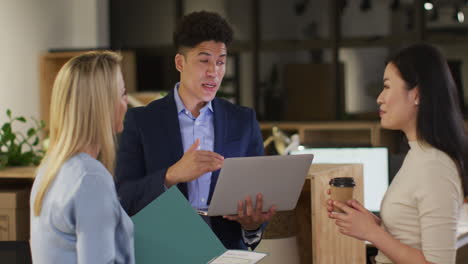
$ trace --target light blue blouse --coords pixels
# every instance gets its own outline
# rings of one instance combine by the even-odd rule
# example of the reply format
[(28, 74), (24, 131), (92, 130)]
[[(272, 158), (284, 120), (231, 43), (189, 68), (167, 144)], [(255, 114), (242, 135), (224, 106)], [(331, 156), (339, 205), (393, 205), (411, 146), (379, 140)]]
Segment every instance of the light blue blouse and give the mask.
[(41, 216), (35, 217), (32, 209), (35, 197), (43, 174), (40, 170), (32, 187), (30, 203), (31, 212), (31, 248), (33, 263), (37, 264), (62, 263), (134, 263), (133, 223), (129, 217), (122, 208), (117, 197), (113, 177), (101, 163), (87, 154), (79, 153), (63, 164), (44, 199)]

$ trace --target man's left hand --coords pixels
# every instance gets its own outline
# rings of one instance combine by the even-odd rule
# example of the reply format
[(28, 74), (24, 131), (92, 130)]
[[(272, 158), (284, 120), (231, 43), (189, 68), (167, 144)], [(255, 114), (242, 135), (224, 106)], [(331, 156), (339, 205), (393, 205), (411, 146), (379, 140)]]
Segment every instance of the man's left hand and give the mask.
[(238, 202), (237, 215), (223, 216), (223, 218), (233, 221), (239, 222), (243, 229), (248, 231), (257, 230), (263, 223), (268, 221), (275, 215), (276, 211), (276, 206), (271, 207), (268, 212), (264, 213), (262, 212), (263, 204), (263, 196), (259, 193), (256, 197), (256, 202), (254, 208), (251, 197), (249, 196), (246, 197), (245, 201), (242, 200)]

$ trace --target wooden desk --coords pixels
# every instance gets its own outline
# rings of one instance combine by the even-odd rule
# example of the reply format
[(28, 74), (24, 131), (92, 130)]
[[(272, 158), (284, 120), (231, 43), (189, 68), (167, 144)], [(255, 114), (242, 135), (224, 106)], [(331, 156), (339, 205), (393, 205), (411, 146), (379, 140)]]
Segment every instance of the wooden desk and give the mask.
[(19, 179), (34, 180), (35, 176), (35, 172), (37, 168), (38, 167), (31, 166), (27, 166), (29, 167), (9, 167), (0, 170), (0, 180), (3, 179)]

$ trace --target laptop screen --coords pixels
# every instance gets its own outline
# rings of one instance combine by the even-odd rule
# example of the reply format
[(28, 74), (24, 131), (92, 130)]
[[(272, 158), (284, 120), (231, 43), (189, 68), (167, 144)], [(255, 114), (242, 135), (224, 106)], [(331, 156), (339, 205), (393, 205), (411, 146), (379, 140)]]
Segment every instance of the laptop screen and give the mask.
[(292, 152), (291, 154), (314, 154), (314, 164), (323, 163), (335, 164), (344, 163), (363, 163), (364, 190), (364, 205), (369, 211), (376, 212), (380, 212), (380, 205), (384, 195), (388, 187), (389, 183), (388, 149), (383, 147), (369, 147), (367, 148), (320, 148), (306, 149)]

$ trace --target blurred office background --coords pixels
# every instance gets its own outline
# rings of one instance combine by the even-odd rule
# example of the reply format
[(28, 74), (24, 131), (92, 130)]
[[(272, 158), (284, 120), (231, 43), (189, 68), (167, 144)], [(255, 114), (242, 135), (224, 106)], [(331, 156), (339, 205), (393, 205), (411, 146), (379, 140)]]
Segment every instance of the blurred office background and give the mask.
[[(51, 87), (55, 74), (63, 63), (73, 55), (89, 49), (106, 49), (121, 50), (124, 55), (124, 76), (129, 91), (136, 97), (154, 99), (153, 95), (172, 89), (179, 76), (173, 65), (175, 52), (172, 46), (172, 33), (179, 18), (192, 11), (205, 10), (218, 12), (228, 20), (234, 28), (235, 40), (230, 48), (225, 79), (219, 93), (234, 103), (255, 108), (265, 140), (271, 135), (272, 127), (279, 127), (287, 137), (297, 133), (304, 148), (366, 148), (383, 147), (388, 149), (388, 184), (398, 169), (407, 150), (407, 146), (401, 134), (384, 130), (379, 126), (376, 99), (381, 89), (385, 58), (396, 50), (415, 42), (425, 41), (440, 48), (446, 57), (459, 90), (462, 112), (467, 113), (465, 103), (468, 99), (468, 23), (464, 17), (468, 10), (468, 1), (461, 0), (186, 0), (0, 0), (0, 125), (7, 120), (6, 109), (10, 109), (17, 115), (47, 120)], [(276, 154), (277, 150), (271, 146), (267, 147), (267, 154)]]
[[(390, 52), (411, 43), (424, 40), (441, 48), (448, 59), (465, 100), (468, 95), (464, 81), (468, 75), (468, 69), (465, 61), (468, 57), (466, 50), (468, 24), (464, 21), (465, 1), (455, 0), (426, 1), (420, 0), (350, 0), (296, 0), (292, 1), (272, 0), (192, 0), (188, 1), (152, 0), (129, 1), (117, 0), (88, 0), (74, 1), (44, 0), (40, 1), (22, 0), (0, 0), (0, 24), (3, 35), (0, 44), (0, 111), (7, 107), (22, 115), (39, 117), (39, 54), (49, 51), (81, 50), (99, 48), (106, 48), (130, 50), (136, 54), (136, 91), (170, 90), (178, 77), (173, 65), (172, 33), (176, 19), (186, 13), (197, 10), (209, 10), (219, 12), (233, 25), (235, 32), (235, 43), (231, 46), (226, 78), (222, 90), (223, 94), (240, 104), (256, 108), (260, 120), (296, 120), (301, 121), (367, 119), (377, 119), (375, 98), (382, 86), (381, 81), (385, 59)], [(0, 114), (0, 121), (5, 120), (4, 116)]]

